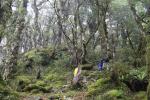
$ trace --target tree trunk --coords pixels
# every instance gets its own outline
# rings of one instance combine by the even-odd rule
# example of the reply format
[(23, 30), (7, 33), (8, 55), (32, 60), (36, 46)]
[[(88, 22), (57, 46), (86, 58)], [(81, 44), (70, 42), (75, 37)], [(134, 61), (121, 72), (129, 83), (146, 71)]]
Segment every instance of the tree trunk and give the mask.
[(4, 31), (6, 26), (6, 24), (12, 13), (11, 4), (12, 6), (12, 0), (6, 0), (7, 2), (3, 4), (4, 0), (2, 1), (0, 0), (0, 44), (1, 42), (1, 41), (4, 35)]
[(146, 41), (147, 39), (147, 51), (146, 56), (147, 70), (149, 80), (149, 84), (147, 90), (147, 100), (150, 100), (150, 36), (147, 36)]
[(3, 78), (4, 80), (8, 79), (8, 77), (12, 76), (10, 75), (14, 73), (15, 69), (15, 67), (17, 64), (18, 57), (20, 45), (22, 32), (25, 26), (25, 18), (27, 7), (27, 0), (23, 0), (22, 5), (22, 7), (18, 10), (23, 10), (22, 11), (22, 12), (20, 11), (19, 14), (20, 14), (17, 20), (17, 22), (15, 32), (16, 36), (13, 44), (14, 44), (13, 50), (12, 50), (10, 59), (9, 60), (7, 64), (7, 66), (5, 66), (4, 75), (3, 73)]

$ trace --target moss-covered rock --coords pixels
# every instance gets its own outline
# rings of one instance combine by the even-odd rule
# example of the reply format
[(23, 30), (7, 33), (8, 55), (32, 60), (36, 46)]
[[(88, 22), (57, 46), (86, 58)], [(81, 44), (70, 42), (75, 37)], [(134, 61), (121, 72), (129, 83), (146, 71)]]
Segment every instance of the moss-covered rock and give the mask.
[(83, 65), (78, 65), (80, 66), (82, 70), (89, 70), (93, 69), (93, 64), (85, 64)]
[(24, 54), (25, 58), (26, 56), (27, 61), (30, 60), (32, 60), (34, 63), (44, 65), (42, 66), (48, 65), (53, 57), (53, 53), (52, 48), (44, 48), (42, 49), (34, 49)]
[(110, 79), (106, 79), (102, 78), (100, 79), (97, 80), (97, 81), (92, 84), (88, 86), (88, 94), (89, 96), (94, 95), (100, 94), (106, 90), (110, 88), (108, 87), (112, 85), (108, 82), (110, 82)]

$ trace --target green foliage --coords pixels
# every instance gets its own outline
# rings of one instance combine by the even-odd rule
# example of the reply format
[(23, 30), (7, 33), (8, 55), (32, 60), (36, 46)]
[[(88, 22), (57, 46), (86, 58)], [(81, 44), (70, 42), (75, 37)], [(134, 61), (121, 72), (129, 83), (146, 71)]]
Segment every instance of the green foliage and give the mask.
[(0, 99), (3, 100), (19, 100), (19, 97), (17, 93), (11, 93), (10, 91), (6, 91), (2, 92), (0, 90)]
[(6, 85), (6, 84), (2, 79), (0, 76), (0, 91), (4, 90), (4, 88)]
[(54, 61), (53, 66), (60, 68), (61, 67), (72, 67), (70, 66), (65, 66), (69, 63), (70, 57), (68, 54), (64, 53), (59, 53), (61, 54), (57, 54), (57, 57), (58, 59)]
[(124, 77), (125, 79), (123, 80), (134, 79), (143, 80), (147, 78), (147, 73), (145, 65), (144, 67), (134, 69), (130, 70), (129, 69), (128, 75), (127, 73)]
[(109, 83), (109, 79), (108, 79), (100, 78), (102, 79), (98, 79), (95, 83), (94, 81), (93, 84), (89, 85), (88, 88), (88, 94), (89, 96), (96, 95), (97, 95), (107, 90), (108, 89), (108, 85), (111, 85)]
[(33, 50), (32, 50), (24, 54), (26, 58), (27, 56), (27, 59), (33, 59), (34, 62), (37, 63), (41, 62), (42, 59), (40, 55), (39, 56), (40, 53), (36, 51), (38, 50), (35, 49)]
[(129, 70), (129, 69), (132, 67), (122, 62), (115, 62), (117, 63), (113, 63), (112, 68), (113, 69), (117, 71), (118, 71), (119, 75), (123, 75), (127, 74)]
[(10, 86), (15, 90), (20, 92), (24, 91), (24, 88), (34, 81), (34, 78), (32, 76), (26, 75), (22, 75), (20, 76), (16, 76), (16, 79), (11, 81), (11, 82)]
[(134, 100), (150, 100), (148, 99), (147, 99), (146, 92), (144, 91), (140, 91), (142, 92), (135, 93), (133, 97), (131, 98)]
[[(119, 59), (119, 62), (123, 62), (129, 64), (127, 65), (132, 65), (134, 67), (140, 67), (144, 66), (146, 62), (145, 61), (145, 56), (143, 51), (140, 51), (138, 52), (142, 54), (136, 54), (138, 53), (134, 52), (134, 50), (129, 47), (125, 47), (123, 48), (118, 50), (118, 58), (116, 59)], [(136, 40), (138, 40), (137, 38)]]
[(0, 78), (0, 100), (20, 100), (18, 99), (19, 97), (20, 96), (9, 88), (8, 87), (6, 84), (7, 83), (3, 81), (1, 77)]
[(130, 65), (134, 63), (134, 51), (132, 49), (128, 48), (121, 48), (123, 49), (119, 49), (118, 52), (118, 59), (122, 61), (119, 62), (124, 62), (129, 64)]
[(37, 80), (35, 84), (39, 86), (45, 86), (46, 84), (46, 82), (41, 80), (38, 80), (38, 82)]
[(32, 76), (24, 75), (20, 76), (17, 76), (16, 79), (18, 81), (23, 81), (27, 84), (31, 83), (31, 82), (33, 78)]
[[(127, 97), (126, 96), (129, 92), (127, 87), (125, 86), (127, 85), (121, 84), (116, 85), (114, 84), (110, 81), (106, 79), (106, 80), (107, 81), (99, 80), (92, 84), (88, 86), (88, 95), (91, 99), (98, 100), (113, 100), (111, 99), (115, 100), (119, 100), (121, 99), (126, 100)], [(90, 100), (89, 98), (88, 100)]]
[(66, 94), (65, 92), (65, 96), (69, 97), (73, 97), (77, 92), (78, 91), (69, 90)]
[(23, 74), (29, 73), (27, 74), (32, 74), (36, 75), (39, 69), (41, 70), (46, 69), (43, 67), (47, 67), (51, 62), (52, 64), (54, 60), (53, 56), (53, 52), (52, 48), (48, 47), (46, 48), (38, 49), (34, 49), (27, 52), (23, 54), (20, 58), (17, 63), (17, 70), (18, 68), (17, 73), (19, 75), (25, 73)]
[(44, 88), (46, 87), (41, 86), (38, 84), (30, 84), (24, 88), (25, 93), (26, 92), (39, 93), (41, 92), (46, 93), (50, 93), (52, 88), (53, 87), (48, 88)]
[(3, 37), (4, 33), (4, 26), (2, 25), (0, 25), (0, 37)]
[(99, 51), (99, 47), (98, 49), (96, 48), (94, 52), (93, 49), (88, 49), (88, 53), (86, 59), (87, 61), (93, 63), (97, 63), (98, 60), (99, 62), (101, 53)]
[(52, 73), (54, 74), (50, 73), (44, 76), (44, 80), (52, 84), (53, 82), (56, 86), (57, 83), (61, 85), (64, 83), (61, 83), (65, 80), (64, 75), (60, 75), (60, 73)]
[(67, 74), (68, 73), (64, 72), (63, 68), (61, 69), (55, 68), (57, 69), (53, 68), (55, 69), (52, 68), (50, 69), (49, 70), (43, 77), (44, 82), (45, 81), (47, 86), (50, 86), (56, 88), (61, 88), (64, 84), (65, 86), (66, 80)]
[[(39, 35), (42, 40), (38, 41), (42, 45), (45, 41), (46, 42), (51, 45), (56, 45), (55, 51), (50, 47), (33, 49), (21, 55), (17, 55), (19, 59), (17, 68), (17, 73), (14, 79), (9, 80), (7, 84), (11, 85), (11, 88), (20, 92), (33, 93), (51, 93), (56, 94), (63, 91), (64, 87), (70, 85), (73, 77), (73, 71), (71, 68), (69, 50), (82, 47), (82, 42), (80, 45), (81, 40), (84, 44), (83, 38), (88, 44), (86, 50), (87, 50), (86, 61), (92, 63), (79, 66), (83, 69), (87, 69), (82, 71), (81, 76), (82, 77), (86, 78), (87, 84), (85, 83), (87, 91), (89, 96), (100, 96), (100, 98), (108, 100), (114, 99), (115, 100), (120, 99), (124, 99), (125, 92), (127, 91), (125, 84), (123, 84), (124, 80), (136, 79), (141, 80), (145, 80), (150, 72), (150, 37), (147, 35), (147, 52), (146, 56), (148, 69), (146, 69), (145, 64), (145, 56), (142, 49), (138, 47), (141, 42), (141, 35), (137, 24), (141, 23), (143, 26), (146, 33), (150, 32), (150, 19), (145, 13), (144, 6), (149, 4), (149, 0), (87, 0), (87, 2), (83, 2), (79, 0), (80, 2), (76, 3), (74, 7), (69, 11), (74, 11), (74, 8), (77, 7), (77, 12), (72, 12), (76, 16), (61, 15), (61, 14), (55, 18), (55, 16), (50, 16), (49, 21), (45, 23), (40, 28), (40, 20), (35, 24), (39, 24), (39, 30), (43, 31), (42, 36), (36, 32), (35, 28), (36, 27), (31, 27), (30, 17), (32, 21), (32, 14), (26, 16), (28, 21), (27, 24), (25, 21), (21, 20), (22, 23), (25, 22), (22, 28), (27, 28), (21, 32), (26, 33), (21, 35), (26, 37), (19, 40), (22, 40), (21, 44), (28, 48), (28, 43), (32, 42), (34, 35), (36, 41)], [(8, 49), (8, 55), (11, 50), (15, 45), (12, 41), (16, 39), (17, 34), (15, 34), (18, 31), (16, 25), (21, 18), (27, 13), (20, 3), (25, 2), (21, 0), (15, 2), (16, 8), (13, 12), (14, 15), (11, 21), (7, 23), (8, 18), (10, 18), (12, 5), (11, 2), (13, 0), (3, 0), (0, 6), (1, 15), (0, 22), (0, 37), (4, 35), (4, 33), (8, 33), (6, 49)], [(92, 64), (95, 64), (100, 60), (101, 54), (101, 50), (105, 49), (105, 45), (107, 50), (111, 51), (113, 48), (115, 52), (115, 59), (112, 60), (116, 63), (110, 63), (110, 70), (104, 70), (100, 72)], [(16, 94), (10, 91), (5, 82), (0, 78), (0, 99), (5, 100), (12, 100)], [(62, 37), (63, 41), (60, 45), (56, 43), (49, 43), (49, 37), (51, 37), (55, 40), (51, 40), (57, 42), (57, 37), (52, 33), (57, 33), (57, 31), (62, 31), (62, 29), (58, 30), (59, 26), (64, 26), (64, 23), (66, 27), (60, 27), (66, 30), (66, 39)], [(137, 23), (134, 19), (134, 12), (132, 13), (130, 8), (128, 5), (128, 1), (132, 1), (131, 2), (137, 11), (135, 11), (139, 17), (143, 22), (141, 20)], [(134, 99), (141, 100), (145, 99), (144, 91), (139, 93), (135, 94)], [(67, 87), (66, 96), (72, 96), (78, 92)], [(61, 20), (54, 24), (54, 28), (50, 29), (48, 28), (53, 25), (51, 25), (57, 18)], [(40, 73), (41, 77), (38, 79), (35, 78), (38, 71)], [(76, 47), (68, 50), (64, 47), (67, 45), (70, 47)], [(150, 94), (150, 84), (148, 87), (148, 97)], [(76, 2), (68, 2), (72, 5)], [(63, 18), (68, 18), (71, 20), (69, 21)], [(43, 19), (45, 15), (39, 18)], [(8, 27), (5, 30), (5, 24)], [(141, 68), (132, 68), (137, 66)], [(68, 6), (70, 5), (66, 5), (65, 4), (65, 8)], [(56, 1), (56, 8), (58, 3)], [(126, 35), (127, 31), (129, 36)], [(65, 2), (59, 2), (63, 4)], [(108, 23), (102, 23), (106, 21)], [(58, 27), (55, 27), (58, 23)], [(13, 32), (14, 34), (8, 34)], [(70, 40), (73, 43), (69, 43)], [(110, 34), (111, 33), (117, 33), (115, 34)], [(37, 33), (38, 34), (32, 34), (33, 33)], [(45, 47), (47, 44), (44, 44)], [(148, 73), (145, 71), (148, 70)], [(108, 46), (106, 42), (108, 42)]]
[(112, 78), (116, 77), (117, 81), (122, 80), (120, 79), (124, 78), (124, 75), (125, 77), (128, 73), (131, 67), (128, 65), (124, 63), (118, 62), (114, 63), (113, 62), (112, 68), (111, 77), (114, 77)]
[(83, 70), (81, 74), (82, 76), (86, 76), (88, 79), (97, 79), (103, 76), (101, 74), (99, 71), (90, 71), (84, 70), (86, 71)]
[[(146, 31), (148, 34), (150, 31), (150, 23), (145, 23), (147, 24), (143, 23), (142, 22), (143, 27)], [(148, 22), (149, 20), (150, 22), (150, 17), (146, 17), (144, 20)], [(147, 37), (149, 37), (148, 35)]]
[(106, 99), (109, 100), (114, 99), (121, 98), (125, 95), (124, 94), (122, 90), (113, 89), (108, 91), (104, 94), (103, 98), (106, 98), (104, 99), (108, 98)]
[(150, 35), (146, 37), (147, 45), (147, 51), (146, 49), (147, 53), (146, 51), (146, 57), (147, 67), (147, 71), (149, 75), (150, 76), (149, 72), (150, 74)]
[(49, 64), (49, 63), (51, 60), (50, 56), (51, 58), (53, 51), (52, 53), (52, 48), (44, 48), (42, 49), (34, 49), (24, 54), (24, 55), (27, 59), (28, 60), (33, 59), (31, 60), (35, 63), (33, 64), (38, 64), (45, 65)]
[(113, 6), (115, 7), (119, 6), (118, 7), (125, 5), (127, 5), (127, 0), (113, 0), (112, 3)]

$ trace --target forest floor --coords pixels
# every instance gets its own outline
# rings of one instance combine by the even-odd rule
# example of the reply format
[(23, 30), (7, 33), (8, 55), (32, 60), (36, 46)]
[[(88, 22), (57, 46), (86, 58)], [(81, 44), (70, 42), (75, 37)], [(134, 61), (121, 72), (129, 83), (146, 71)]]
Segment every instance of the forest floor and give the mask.
[[(10, 89), (11, 88), (12, 93), (15, 92), (14, 96), (16, 96), (16, 98), (14, 99), (14, 97), (8, 95), (3, 97), (2, 98), (0, 94), (0, 98), (3, 100), (8, 100), (6, 97), (8, 98), (12, 97), (9, 100), (18, 100), (16, 99), (23, 100), (146, 100), (146, 91), (147, 85), (145, 77), (146, 76), (145, 74), (146, 68), (144, 67), (137, 69), (134, 68), (129, 70), (129, 68), (124, 64), (120, 63), (116, 63), (112, 68), (113, 69), (109, 70), (104, 69), (103, 71), (98, 71), (97, 65), (89, 63), (90, 64), (79, 65), (83, 69), (81, 73), (81, 84), (77, 86), (72, 85), (73, 74), (74, 68), (69, 65), (68, 67), (67, 63), (69, 58), (67, 54), (63, 52), (59, 51), (56, 56), (56, 57), (52, 59), (51, 57), (46, 55), (50, 55), (50, 50), (45, 49), (43, 50), (32, 50), (29, 52), (24, 54), (18, 63), (18, 67), (19, 71), (17, 73), (14, 78), (6, 82)], [(0, 83), (0, 90), (2, 90), (4, 86), (4, 85), (1, 86), (1, 81)], [(39, 70), (40, 68), (40, 75), (37, 80), (37, 78)], [(116, 68), (115, 72), (112, 70)], [(117, 77), (116, 79), (114, 78)], [(9, 93), (9, 88), (8, 91)]]

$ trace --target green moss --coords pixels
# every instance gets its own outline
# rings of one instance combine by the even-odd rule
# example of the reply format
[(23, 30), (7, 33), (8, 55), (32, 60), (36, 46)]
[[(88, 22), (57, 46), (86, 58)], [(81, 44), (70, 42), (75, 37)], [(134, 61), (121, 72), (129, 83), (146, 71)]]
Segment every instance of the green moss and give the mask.
[(68, 74), (68, 72), (63, 71), (63, 67), (60, 71), (60, 67), (59, 69), (55, 68), (57, 69), (53, 68), (50, 68), (48, 72), (43, 76), (43, 81), (47, 84), (46, 87), (49, 86), (47, 87), (60, 88), (64, 86), (62, 85), (66, 85), (67, 81), (67, 77), (69, 77), (71, 76), (68, 76), (67, 72)]
[(33, 78), (34, 77), (30, 76), (22, 75), (23, 76), (18, 76), (15, 78), (19, 81), (23, 81), (27, 84), (31, 83), (31, 82)]
[(19, 92), (23, 92), (25, 87), (29, 85), (27, 84), (31, 84), (33, 80), (33, 77), (31, 76), (26, 75), (22, 75), (20, 76), (16, 76), (16, 77), (15, 81), (14, 79), (10, 81), (12, 83), (10, 85), (13, 89), (18, 91)]
[[(62, 70), (64, 66), (65, 68), (67, 63), (68, 65), (69, 61), (69, 57), (66, 55), (62, 55), (62, 59), (61, 57), (54, 61), (53, 67), (54, 66), (58, 68), (62, 67), (61, 68)], [(70, 67), (72, 66), (68, 66), (66, 67)]]
[(124, 91), (120, 90), (112, 89), (114, 90), (110, 90), (105, 93), (105, 96), (111, 98), (122, 98), (123, 94), (123, 92)]
[(146, 38), (147, 44), (149, 47), (150, 43), (150, 35), (147, 35)]
[(1, 90), (0, 95), (0, 100), (19, 100), (19, 96), (18, 93), (14, 93), (9, 91), (4, 91), (2, 92)]
[(8, 87), (4, 81), (0, 78), (0, 100), (20, 100), (18, 99), (19, 97), (18, 93), (17, 93), (14, 91), (13, 91), (9, 88)]
[(93, 68), (93, 64), (85, 64), (83, 65), (78, 65), (80, 66), (82, 70), (91, 70)]
[(44, 80), (47, 81), (54, 82), (64, 80), (64, 74), (63, 76), (60, 72), (60, 74), (55, 72), (56, 73), (50, 73), (44, 76)]
[(77, 92), (78, 91), (69, 90), (68, 92), (64, 94), (65, 96), (69, 97), (73, 97)]
[(4, 81), (0, 78), (0, 91), (4, 90), (4, 87), (6, 87), (6, 85)]
[[(147, 72), (150, 73), (150, 36), (147, 36), (147, 49), (146, 58), (147, 68)], [(150, 76), (150, 75), (149, 74), (149, 76)]]
[[(147, 92), (138, 92), (137, 94), (136, 92), (132, 98), (135, 100), (147, 100), (146, 93)], [(148, 98), (148, 100), (149, 100), (149, 99)]]
[(38, 86), (37, 84), (30, 84), (24, 88), (24, 91), (27, 92), (33, 92), (31, 93), (35, 92), (33, 93), (37, 92), (37, 93), (41, 92), (46, 93), (50, 93), (52, 88), (46, 88), (42, 86)]
[(95, 82), (92, 84), (88, 86), (88, 93), (89, 97), (91, 95), (96, 95), (101, 93), (102, 92), (103, 92), (109, 88), (109, 86), (112, 86), (109, 84), (109, 80), (111, 79), (106, 79), (102, 78), (100, 79), (99, 79)]
[(42, 56), (41, 56), (39, 51), (37, 49), (33, 49), (35, 50), (32, 50), (24, 54), (24, 55), (27, 59), (28, 62), (28, 58), (30, 60), (31, 58), (33, 62), (37, 64), (39, 64), (42, 60)]
[(53, 54), (53, 52), (52, 48), (43, 48), (41, 49), (35, 49), (31, 50), (28, 52), (24, 54), (24, 58), (25, 56), (27, 59), (28, 60), (32, 60), (34, 64), (35, 62), (35, 64), (48, 65), (50, 63), (52, 54)]
[(38, 86), (45, 86), (46, 84), (44, 81), (40, 80), (38, 80), (38, 82), (37, 80), (35, 84)]

